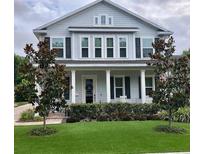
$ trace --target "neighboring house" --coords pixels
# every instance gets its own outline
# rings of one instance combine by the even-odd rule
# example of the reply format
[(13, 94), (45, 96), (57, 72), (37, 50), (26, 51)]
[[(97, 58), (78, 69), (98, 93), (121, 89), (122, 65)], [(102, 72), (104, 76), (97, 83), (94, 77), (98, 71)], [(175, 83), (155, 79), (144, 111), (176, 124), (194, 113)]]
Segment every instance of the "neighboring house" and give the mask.
[(114, 3), (109, 0), (98, 0), (48, 23), (33, 30), (33, 31), (37, 38), (41, 41), (45, 39), (50, 42), (50, 48), (59, 48), (57, 62), (61, 64), (65, 64), (70, 73), (68, 76), (68, 84), (70, 85), (70, 89), (65, 93), (65, 97), (70, 103), (115, 102), (124, 101), (132, 103), (140, 103), (151, 102), (150, 91), (155, 90), (155, 78), (153, 69), (146, 64), (150, 59), (148, 54), (154, 52), (152, 45), (156, 38), (167, 37), (173, 33), (170, 31)]

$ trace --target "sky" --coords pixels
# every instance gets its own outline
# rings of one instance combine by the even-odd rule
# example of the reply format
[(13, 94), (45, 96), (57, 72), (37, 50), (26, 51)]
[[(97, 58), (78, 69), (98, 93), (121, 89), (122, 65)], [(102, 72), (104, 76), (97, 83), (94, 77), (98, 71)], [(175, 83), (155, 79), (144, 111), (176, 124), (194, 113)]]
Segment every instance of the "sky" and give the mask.
[[(14, 13), (14, 43), (15, 53), (19, 55), (24, 55), (23, 49), (26, 43), (30, 43), (37, 44), (38, 40), (33, 33), (32, 30), (52, 20), (94, 1), (96, 0), (15, 0), (14, 3), (15, 10)], [(150, 20), (174, 32), (173, 36), (175, 40), (176, 54), (181, 54), (183, 50), (190, 48), (190, 1), (188, 0), (111, 0), (114, 2)]]

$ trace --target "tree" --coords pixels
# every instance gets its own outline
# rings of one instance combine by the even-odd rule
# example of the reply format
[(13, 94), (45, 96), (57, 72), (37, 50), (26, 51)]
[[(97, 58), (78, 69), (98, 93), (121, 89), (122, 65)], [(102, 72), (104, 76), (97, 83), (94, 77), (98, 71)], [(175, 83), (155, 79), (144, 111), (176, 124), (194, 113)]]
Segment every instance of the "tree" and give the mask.
[(64, 91), (66, 88), (68, 83), (66, 83), (66, 74), (65, 67), (66, 66), (57, 64), (55, 61), (57, 50), (49, 50), (48, 42), (43, 41), (45, 42), (39, 42), (37, 48), (38, 46), (38, 51), (34, 50), (32, 44), (26, 44), (26, 46), (24, 49), (26, 55), (27, 63), (24, 63), (24, 65), (21, 70), (21, 71), (24, 75), (25, 79), (29, 81), (29, 83), (27, 83), (27, 89), (26, 87), (25, 91), (27, 94), (28, 98), (28, 102), (34, 104), (32, 105), (36, 105), (35, 112), (39, 113), (40, 116), (43, 117), (44, 123), (43, 121), (43, 125), (44, 131), (46, 128), (46, 118), (51, 111), (59, 111), (61, 107), (62, 108), (63, 108), (66, 102), (63, 96)]
[(153, 93), (153, 102), (159, 104), (162, 108), (163, 109), (167, 110), (169, 114), (169, 127), (171, 127), (172, 121), (172, 115), (173, 111), (175, 111), (180, 107), (185, 106), (183, 105), (189, 104), (189, 91), (190, 87), (189, 82), (189, 56), (186, 55), (177, 59), (172, 55), (175, 51), (174, 41), (173, 37), (169, 37), (168, 39), (160, 39), (154, 43), (153, 44), (154, 50), (155, 48), (155, 53), (151, 55), (150, 56), (153, 61), (152, 63), (149, 63), (149, 65), (153, 66), (156, 76), (159, 80), (156, 80), (156, 89)]
[(23, 92), (26, 87), (27, 87), (27, 82), (29, 82), (25, 80), (23, 76), (24, 76), (20, 71), (23, 64), (27, 62), (26, 61), (25, 57), (20, 56), (15, 54), (14, 57), (14, 77), (15, 93), (15, 102), (23, 101), (27, 101), (27, 97), (24, 92)]

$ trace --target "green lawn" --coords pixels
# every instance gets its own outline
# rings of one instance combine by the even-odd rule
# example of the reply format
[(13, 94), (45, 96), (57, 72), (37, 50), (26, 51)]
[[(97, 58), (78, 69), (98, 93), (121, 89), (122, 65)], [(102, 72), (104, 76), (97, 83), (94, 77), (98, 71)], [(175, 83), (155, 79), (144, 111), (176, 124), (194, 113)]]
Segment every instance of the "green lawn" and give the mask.
[(15, 127), (15, 154), (133, 154), (147, 152), (159, 152), (182, 151), (189, 151), (190, 141), (189, 128), (189, 124), (179, 123), (174, 123), (175, 126), (179, 126), (188, 130), (186, 134), (170, 134), (155, 132), (153, 129), (155, 126), (168, 123), (164, 121), (129, 121), (127, 122), (85, 122), (69, 124), (53, 125), (49, 127), (55, 127), (58, 131), (58, 133), (50, 136), (42, 137), (33, 137), (28, 134), (29, 130), (35, 127), (40, 127), (38, 126), (21, 126)]

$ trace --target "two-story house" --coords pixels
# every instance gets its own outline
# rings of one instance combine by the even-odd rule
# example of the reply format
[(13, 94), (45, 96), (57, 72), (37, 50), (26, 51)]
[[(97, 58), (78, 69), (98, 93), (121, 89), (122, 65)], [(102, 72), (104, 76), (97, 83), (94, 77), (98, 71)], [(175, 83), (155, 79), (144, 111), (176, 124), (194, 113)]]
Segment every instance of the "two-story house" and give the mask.
[(124, 101), (132, 103), (140, 103), (151, 102), (150, 91), (155, 90), (155, 78), (153, 69), (146, 64), (149, 60), (149, 54), (154, 52), (152, 45), (155, 39), (167, 37), (172, 34), (172, 32), (144, 18), (109, 0), (98, 0), (52, 21), (33, 30), (36, 37), (41, 41), (45, 39), (50, 42), (50, 49), (55, 48), (59, 49), (57, 60), (59, 64), (65, 64), (70, 73), (67, 76), (68, 82), (70, 89), (65, 92), (65, 98), (72, 103), (113, 102)]

